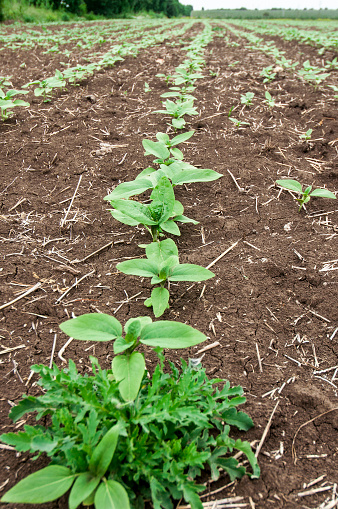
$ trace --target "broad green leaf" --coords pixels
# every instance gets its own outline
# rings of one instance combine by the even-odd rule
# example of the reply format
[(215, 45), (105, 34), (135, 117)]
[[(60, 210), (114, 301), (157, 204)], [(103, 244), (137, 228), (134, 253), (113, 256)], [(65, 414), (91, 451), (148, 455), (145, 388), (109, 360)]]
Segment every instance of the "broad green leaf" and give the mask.
[(120, 184), (108, 195), (104, 197), (104, 200), (111, 201), (117, 199), (126, 199), (132, 196), (140, 194), (149, 189), (153, 187), (152, 181), (145, 179), (138, 179), (130, 182), (125, 182)]
[(326, 189), (315, 189), (310, 195), (312, 198), (313, 196), (318, 197), (327, 198), (336, 199), (336, 198), (335, 194), (331, 192)]
[(2, 497), (1, 502), (15, 503), (38, 504), (46, 503), (57, 499), (69, 490), (76, 476), (77, 475), (72, 474), (70, 469), (63, 466), (51, 465), (40, 470), (30, 475), (22, 480), (11, 489)]
[(139, 221), (131, 218), (131, 217), (117, 210), (110, 210), (111, 214), (115, 219), (124, 224), (131, 226), (137, 226), (139, 223)]
[(181, 234), (179, 228), (175, 222), (176, 221), (170, 220), (166, 220), (168, 221), (162, 222), (160, 224), (161, 229), (165, 231), (170, 234), (180, 236)]
[[(112, 362), (112, 367), (113, 373), (117, 382), (120, 382), (119, 389), (121, 396), (126, 402), (134, 401), (137, 396), (143, 378), (145, 367), (145, 363), (143, 355), (139, 352), (134, 352), (129, 356), (123, 355), (115, 356)], [(152, 325), (148, 324), (143, 330)]]
[(151, 219), (149, 210), (147, 206), (141, 203), (135, 201), (119, 199), (111, 201), (111, 205), (116, 209), (121, 212), (135, 221), (139, 224), (140, 223), (144, 225), (153, 225), (157, 223)]
[(84, 500), (88, 498), (98, 485), (101, 479), (100, 477), (95, 477), (89, 472), (84, 472), (77, 478), (72, 488), (69, 496), (68, 505), (69, 509), (76, 509)]
[(145, 150), (145, 155), (149, 155), (149, 154), (153, 155), (158, 158), (163, 159), (167, 159), (170, 155), (170, 153), (168, 149), (163, 143), (159, 142), (154, 142), (146, 139), (142, 141), (143, 146)]
[(170, 138), (169, 138), (168, 134), (159, 132), (156, 134), (156, 138), (162, 143), (167, 144), (170, 142)]
[(118, 337), (114, 342), (113, 348), (115, 356), (116, 355), (120, 353), (121, 353), (131, 347), (132, 345), (131, 343), (126, 341), (123, 337)]
[(13, 104), (16, 106), (20, 106), (29, 107), (30, 105), (31, 104), (27, 102), (19, 99), (17, 99), (13, 101)]
[(178, 160), (183, 160), (184, 156), (181, 150), (177, 149), (179, 148), (173, 147), (175, 148), (171, 148), (170, 151), (173, 157)]
[(130, 509), (130, 507), (128, 495), (125, 489), (121, 484), (116, 481), (108, 480), (101, 484), (96, 492), (94, 501), (95, 509)]
[(183, 214), (184, 210), (182, 203), (177, 200), (175, 200), (174, 207), (172, 213), (173, 217), (175, 217)]
[(140, 342), (149, 346), (165, 348), (172, 348), (174, 349), (185, 348), (196, 345), (206, 340), (206, 336), (199, 331), (185, 324), (171, 321), (158, 321), (144, 327), (141, 333)]
[(170, 256), (164, 260), (162, 262), (159, 267), (159, 276), (162, 277), (165, 275), (167, 279), (167, 276), (171, 273), (174, 268), (175, 267), (179, 265), (179, 257), (175, 255), (171, 255), (173, 256)]
[(151, 294), (151, 298), (153, 309), (154, 314), (156, 318), (162, 315), (168, 307), (169, 299), (169, 292), (166, 288), (158, 287), (153, 289)]
[(186, 123), (184, 119), (182, 118), (176, 118), (178, 119), (173, 118), (172, 120), (172, 124), (174, 128), (178, 129), (182, 129)]
[(276, 183), (280, 186), (286, 189), (302, 194), (302, 185), (297, 181), (290, 179), (284, 179), (282, 180), (277, 180)]
[(188, 131), (190, 132), (183, 133), (174, 137), (171, 141), (171, 146), (178, 145), (176, 144), (182, 143), (186, 141), (192, 137), (195, 131)]
[[(139, 316), (141, 317), (133, 318), (129, 319), (126, 323), (124, 327), (124, 329), (127, 334), (131, 332), (131, 330), (137, 334), (137, 338), (139, 336), (142, 329), (142, 328), (150, 323), (152, 323), (152, 319), (150, 317), (146, 316)], [(136, 329), (135, 327), (136, 324)]]
[(169, 257), (174, 255), (178, 257), (178, 251), (177, 247), (175, 243), (172, 239), (166, 239), (159, 242), (155, 242), (148, 244), (146, 248), (146, 252), (147, 258), (151, 259), (156, 260), (158, 265)]
[(223, 176), (223, 175), (213, 170), (205, 169), (197, 169), (193, 170), (183, 170), (175, 174), (171, 180), (172, 180), (173, 185), (181, 185), (185, 183), (207, 182), (216, 180)]
[(190, 486), (187, 484), (183, 486), (183, 492), (184, 500), (189, 503), (192, 508), (196, 509), (203, 509), (203, 505), (198, 495), (194, 489)]
[[(109, 430), (103, 437), (95, 448), (90, 459), (88, 466), (89, 471), (94, 475), (92, 476), (101, 478), (106, 472), (112, 460), (116, 447), (121, 428), (119, 423), (110, 428)], [(90, 492), (86, 495), (89, 496)]]
[(128, 275), (134, 275), (142, 277), (151, 277), (158, 273), (158, 266), (152, 261), (147, 260), (143, 259), (131, 259), (133, 260), (128, 260), (121, 262), (116, 265), (116, 269)]
[(172, 185), (167, 177), (163, 176), (159, 181), (157, 185), (152, 192), (150, 197), (153, 201), (150, 207), (152, 217), (156, 222), (158, 224), (168, 220), (172, 213), (175, 201), (175, 197)]
[(64, 322), (59, 326), (61, 330), (74, 339), (88, 341), (109, 341), (122, 335), (122, 327), (119, 321), (115, 318), (107, 314), (101, 313), (91, 313), (82, 315), (76, 318), (71, 319)]
[(203, 267), (193, 264), (181, 264), (174, 268), (169, 278), (170, 281), (203, 281), (214, 277), (214, 273), (207, 269)]
[(161, 97), (167, 98), (170, 97), (178, 97), (182, 94), (179, 92), (171, 91), (173, 92), (168, 92), (161, 94), (160, 98)]
[(243, 452), (246, 455), (253, 470), (253, 474), (251, 475), (249, 474), (251, 478), (259, 478), (260, 474), (260, 469), (257, 462), (257, 459), (251, 448), (251, 446), (249, 442), (246, 441), (242, 442), (239, 438), (235, 443), (234, 447), (239, 450)]

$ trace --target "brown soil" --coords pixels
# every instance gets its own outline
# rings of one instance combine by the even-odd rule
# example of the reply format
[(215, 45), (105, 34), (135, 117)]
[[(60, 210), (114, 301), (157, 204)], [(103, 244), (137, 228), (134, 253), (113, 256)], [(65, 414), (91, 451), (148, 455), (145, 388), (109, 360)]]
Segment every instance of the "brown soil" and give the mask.
[[(333, 368), (338, 365), (337, 247), (338, 229), (338, 204), (331, 200), (313, 199), (300, 214), (293, 196), (275, 186), (275, 180), (284, 177), (294, 178), (307, 185), (338, 191), (338, 114), (331, 88), (315, 88), (281, 72), (275, 81), (264, 86), (258, 73), (273, 62), (259, 52), (248, 51), (243, 44), (229, 48), (219, 36), (206, 49), (205, 78), (199, 81), (195, 94), (200, 115), (190, 121), (195, 134), (184, 147), (185, 161), (223, 173), (222, 180), (177, 188), (177, 198), (184, 204), (187, 215), (201, 222), (198, 226), (183, 225), (177, 242), (181, 260), (206, 266), (236, 242), (235, 247), (214, 265), (215, 279), (192, 286), (182, 283), (171, 287), (171, 307), (162, 318), (189, 323), (209, 336), (208, 344), (220, 343), (206, 352), (202, 362), (210, 376), (224, 377), (245, 390), (247, 402), (243, 409), (253, 418), (256, 427), (241, 438), (259, 442), (274, 409), (271, 424), (259, 455), (261, 478), (253, 481), (246, 478), (231, 484), (225, 475), (217, 483), (208, 483), (203, 501), (240, 496), (244, 508), (316, 508), (336, 497), (338, 453), (338, 374)], [(36, 394), (35, 377), (30, 376), (30, 365), (40, 363), (49, 364), (56, 334), (55, 362), (62, 367), (60, 350), (68, 339), (57, 326), (71, 316), (96, 311), (112, 313), (123, 323), (129, 318), (152, 313), (142, 304), (150, 292), (150, 283), (115, 271), (117, 261), (143, 255), (137, 245), (149, 240), (147, 231), (122, 225), (112, 218), (103, 197), (120, 182), (131, 180), (152, 161), (143, 155), (142, 138), (155, 139), (155, 133), (169, 131), (167, 118), (152, 112), (160, 107), (160, 96), (168, 87), (156, 74), (171, 72), (186, 57), (181, 47), (162, 44), (114, 66), (63, 92), (57, 92), (50, 103), (43, 103), (31, 93), (26, 98), (32, 104), (28, 111), (17, 109), (12, 119), (1, 123), (0, 242), (0, 307), (40, 281), (39, 289), (0, 311), (1, 348), (12, 352), (0, 351), (1, 386), (0, 411), (1, 432), (20, 429), (24, 421), (14, 425), (8, 417), (9, 407), (20, 400), (22, 393)], [(39, 72), (51, 75), (63, 56), (45, 55), (38, 48), (29, 52), (1, 51), (2, 75), (15, 75), (14, 88), (19, 88)], [(32, 463), (27, 455), (0, 448), (0, 486), (3, 493), (23, 477), (47, 463), (43, 459)], [(85, 370), (89, 355), (96, 355), (103, 367), (108, 367), (113, 353), (108, 343), (88, 345), (73, 341), (62, 354)], [(236, 129), (228, 119), (228, 111), (234, 106), (233, 116), (251, 123), (249, 127)], [(249, 91), (256, 93), (252, 106), (243, 108), (239, 96)], [(263, 101), (267, 89), (278, 103), (270, 110)], [(52, 509), (68, 507), (65, 498), (43, 507)], [(310, 482), (320, 477), (312, 494), (301, 496)], [(299, 135), (313, 128), (312, 141), (302, 142)], [(167, 351), (167, 357), (177, 361), (183, 352)], [(182, 356), (197, 357), (198, 346)], [(150, 370), (153, 358), (148, 350), (144, 351)], [(145, 93), (144, 84), (148, 83), (152, 92)], [(317, 50), (306, 47), (307, 55)], [(89, 255), (111, 242), (97, 254)], [(61, 297), (74, 284), (72, 291)]]

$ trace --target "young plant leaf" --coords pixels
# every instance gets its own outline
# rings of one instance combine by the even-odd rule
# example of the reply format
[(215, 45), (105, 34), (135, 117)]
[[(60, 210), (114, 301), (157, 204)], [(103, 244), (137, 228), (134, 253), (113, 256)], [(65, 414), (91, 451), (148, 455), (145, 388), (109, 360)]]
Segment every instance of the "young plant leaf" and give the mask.
[[(101, 478), (106, 472), (112, 460), (116, 447), (121, 428), (119, 423), (110, 428), (109, 430), (103, 437), (95, 448), (93, 452), (90, 460), (88, 466), (90, 472), (92, 473), (93, 477)], [(87, 496), (89, 496), (89, 492)]]
[(129, 182), (125, 182), (120, 184), (108, 195), (102, 198), (107, 201), (111, 201), (117, 199), (128, 199), (129, 197), (141, 194), (145, 191), (153, 187), (153, 183), (147, 179), (139, 179)]
[(169, 306), (169, 292), (166, 288), (158, 287), (152, 290), (151, 296), (151, 300), (154, 314), (156, 318), (161, 316)]
[(209, 270), (203, 267), (193, 264), (181, 264), (176, 266), (168, 279), (171, 281), (203, 281), (212, 278), (215, 274)]
[(99, 477), (95, 477), (89, 472), (84, 472), (77, 478), (71, 490), (69, 497), (68, 503), (69, 509), (75, 509), (92, 494), (100, 482), (101, 478)]
[(336, 199), (336, 198), (335, 194), (326, 189), (316, 189), (310, 193), (310, 196), (313, 197), (318, 197), (327, 198)]
[(277, 180), (276, 183), (280, 186), (286, 189), (299, 193), (303, 193), (302, 189), (302, 185), (297, 181), (290, 179), (284, 179), (282, 180)]
[(166, 260), (169, 256), (178, 256), (178, 251), (177, 247), (175, 243), (172, 239), (166, 239), (160, 242), (154, 242), (146, 246), (146, 254), (148, 258), (157, 262)]
[(148, 325), (141, 330), (140, 342), (149, 346), (174, 349), (185, 348), (196, 345), (206, 340), (206, 336), (199, 331), (185, 324), (176, 322), (166, 321), (159, 321)]
[(111, 205), (120, 212), (126, 216), (130, 217), (133, 220), (138, 222), (135, 224), (152, 225), (158, 224), (151, 217), (149, 210), (147, 206), (141, 203), (135, 201), (129, 200), (118, 199), (111, 201)]
[(153, 201), (150, 207), (151, 212), (153, 217), (157, 222), (159, 224), (168, 220), (172, 213), (174, 207), (175, 201), (175, 197), (172, 185), (168, 178), (164, 175), (159, 181), (157, 185), (152, 192), (150, 197)]
[(96, 492), (94, 501), (95, 509), (130, 509), (130, 507), (128, 495), (125, 489), (121, 484), (116, 481), (108, 480), (101, 484)]
[(121, 262), (116, 265), (116, 269), (128, 275), (134, 275), (142, 277), (152, 277), (158, 273), (158, 268), (156, 264), (151, 261), (142, 259), (131, 259), (133, 260), (128, 260)]
[(173, 235), (180, 236), (181, 234), (178, 225), (172, 220), (168, 220), (166, 221), (161, 223), (160, 225), (161, 229)]
[[(112, 368), (114, 376), (117, 382), (120, 382), (119, 389), (121, 396), (126, 402), (134, 401), (137, 396), (143, 378), (145, 367), (145, 363), (143, 355), (138, 352), (134, 352), (129, 356), (123, 355), (115, 356), (112, 362)], [(145, 327), (145, 329), (150, 326), (149, 325)]]
[(188, 132), (178, 135), (173, 138), (170, 143), (171, 146), (174, 146), (178, 144), (182, 143), (186, 141), (192, 137), (195, 131), (188, 131)]
[(169, 149), (162, 143), (160, 142), (154, 142), (146, 139), (141, 141), (145, 150), (145, 155), (153, 155), (158, 158), (161, 159), (167, 159), (170, 155)]
[(104, 313), (89, 313), (66, 321), (59, 325), (61, 330), (74, 339), (88, 341), (109, 341), (122, 335), (122, 327), (119, 321), (115, 318)]
[(76, 476), (72, 473), (70, 469), (63, 466), (55, 465), (51, 465), (40, 470), (30, 475), (22, 480), (12, 488), (2, 497), (1, 502), (15, 503), (38, 504), (46, 503), (55, 500), (60, 497), (69, 490)]

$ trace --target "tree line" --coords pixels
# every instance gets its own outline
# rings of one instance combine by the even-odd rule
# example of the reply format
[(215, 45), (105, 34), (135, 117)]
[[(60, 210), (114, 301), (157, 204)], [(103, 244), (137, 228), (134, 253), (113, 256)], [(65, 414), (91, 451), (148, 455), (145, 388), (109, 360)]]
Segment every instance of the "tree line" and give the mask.
[(183, 16), (189, 16), (193, 8), (189, 5), (187, 6), (183, 5), (177, 0), (29, 0), (30, 4), (37, 6), (41, 5), (46, 6), (47, 1), (52, 10), (61, 8), (69, 12), (80, 15), (91, 12), (97, 15), (102, 15), (108, 17), (122, 17), (139, 12), (152, 12), (170, 17)]

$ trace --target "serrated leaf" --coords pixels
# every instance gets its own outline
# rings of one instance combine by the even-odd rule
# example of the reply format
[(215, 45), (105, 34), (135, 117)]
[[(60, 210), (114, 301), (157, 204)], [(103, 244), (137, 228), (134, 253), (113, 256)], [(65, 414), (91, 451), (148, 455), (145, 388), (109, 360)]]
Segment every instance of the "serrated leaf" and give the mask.
[[(143, 355), (139, 352), (133, 352), (130, 356), (120, 355), (113, 358), (112, 365), (113, 373), (117, 382), (119, 382), (119, 390), (122, 398), (127, 402), (134, 401), (138, 394), (145, 370), (145, 363)], [(143, 330), (152, 325), (151, 324), (142, 329)]]
[[(36, 398), (32, 396), (28, 396), (24, 395), (22, 400), (15, 406), (11, 408), (9, 415), (10, 418), (15, 422), (23, 416), (24, 414), (35, 411), (40, 412), (46, 409), (46, 406), (42, 403)], [(0, 438), (2, 439), (3, 434)]]
[(286, 189), (302, 194), (302, 185), (297, 181), (290, 179), (284, 179), (282, 180), (277, 180), (276, 183), (280, 186)]
[(222, 418), (227, 424), (236, 426), (238, 429), (246, 431), (253, 427), (253, 423), (251, 418), (245, 413), (243, 412), (238, 412), (235, 408), (231, 408), (222, 413)]
[(70, 469), (62, 466), (55, 465), (51, 465), (40, 470), (30, 475), (22, 480), (6, 493), (1, 500), (3, 502), (13, 503), (40, 504), (49, 502), (57, 499), (67, 492), (74, 480), (76, 476), (72, 473)]
[(165, 348), (172, 348), (174, 349), (185, 348), (196, 345), (206, 340), (206, 337), (203, 333), (185, 324), (177, 322), (167, 321), (159, 321), (148, 325), (141, 331), (140, 342), (149, 346)]
[(72, 488), (69, 496), (68, 505), (69, 509), (75, 509), (84, 501), (89, 497), (96, 488), (100, 482), (101, 478), (99, 477), (95, 477), (89, 472), (84, 472), (77, 478)]
[(121, 484), (116, 481), (108, 480), (101, 484), (98, 489), (95, 495), (94, 501), (95, 509), (130, 509), (130, 507), (128, 495), (125, 489)]
[(82, 315), (76, 318), (71, 319), (64, 322), (59, 326), (61, 330), (74, 339), (88, 341), (109, 341), (122, 335), (122, 327), (119, 321), (115, 318), (107, 314), (101, 313), (91, 313)]
[(260, 469), (255, 455), (252, 450), (250, 443), (246, 441), (242, 442), (239, 438), (235, 443), (234, 447), (239, 450), (243, 452), (246, 455), (253, 470), (253, 474), (249, 475), (253, 478), (259, 478), (260, 474)]
[(153, 311), (156, 318), (162, 315), (168, 307), (169, 299), (169, 291), (165, 288), (159, 287), (153, 289), (151, 295), (151, 300), (153, 308)]

